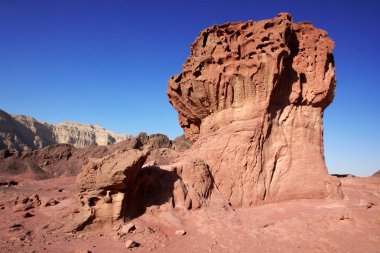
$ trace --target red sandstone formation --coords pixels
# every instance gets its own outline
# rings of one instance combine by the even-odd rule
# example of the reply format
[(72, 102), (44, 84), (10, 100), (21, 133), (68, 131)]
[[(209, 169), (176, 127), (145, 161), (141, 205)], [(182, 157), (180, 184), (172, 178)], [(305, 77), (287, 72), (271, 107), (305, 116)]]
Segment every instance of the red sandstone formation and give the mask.
[(204, 204), (212, 190), (212, 182), (210, 173), (206, 164), (202, 161), (195, 159), (185, 159), (181, 164), (174, 166), (143, 166), (150, 152), (133, 149), (126, 151), (117, 152), (100, 159), (94, 159), (87, 164), (77, 178), (77, 183), (80, 189), (81, 211), (81, 217), (78, 221), (76, 230), (83, 230), (87, 225), (96, 226), (108, 226), (132, 219), (144, 214), (149, 207), (158, 206), (162, 209), (172, 210), (173, 208), (188, 209), (201, 207)]
[(215, 193), (220, 194), (227, 203), (233, 206), (248, 205), (297, 198), (327, 198), (341, 195), (338, 181), (328, 175), (324, 159), (322, 118), (324, 109), (332, 102), (335, 90), (335, 70), (332, 52), (334, 44), (325, 31), (316, 28), (310, 23), (293, 23), (290, 14), (282, 13), (270, 20), (227, 23), (219, 26), (215, 25), (202, 31), (191, 47), (191, 55), (184, 64), (182, 72), (169, 80), (168, 96), (171, 103), (178, 112), (180, 125), (184, 128), (186, 137), (196, 141), (184, 156), (198, 157), (207, 163), (215, 182)]

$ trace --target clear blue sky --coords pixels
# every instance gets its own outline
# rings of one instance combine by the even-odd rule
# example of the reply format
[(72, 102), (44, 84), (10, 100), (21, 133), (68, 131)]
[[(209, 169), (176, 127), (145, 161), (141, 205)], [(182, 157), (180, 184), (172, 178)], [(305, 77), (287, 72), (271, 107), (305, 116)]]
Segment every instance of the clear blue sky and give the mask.
[(275, 16), (280, 12), (290, 12), (296, 21), (312, 21), (315, 26), (327, 30), (336, 43), (335, 56), (337, 71), (337, 90), (334, 102), (325, 112), (325, 157), (331, 173), (353, 173), (359, 175), (369, 175), (380, 168), (380, 114), (379, 110), (380, 10), (380, 0), (359, 0), (355, 1), (331, 0), (268, 0), (264, 1), (214, 0), (173, 1), (90, 0), (0, 0), (0, 108), (10, 113), (30, 115), (40, 120), (52, 123), (68, 120), (84, 123), (94, 123), (119, 133), (136, 134), (141, 131), (165, 133), (172, 138), (183, 133), (177, 122), (177, 114), (170, 105), (166, 95), (167, 81), (170, 76), (180, 72), (183, 63), (189, 54), (189, 45), (203, 28), (230, 21), (267, 19)]

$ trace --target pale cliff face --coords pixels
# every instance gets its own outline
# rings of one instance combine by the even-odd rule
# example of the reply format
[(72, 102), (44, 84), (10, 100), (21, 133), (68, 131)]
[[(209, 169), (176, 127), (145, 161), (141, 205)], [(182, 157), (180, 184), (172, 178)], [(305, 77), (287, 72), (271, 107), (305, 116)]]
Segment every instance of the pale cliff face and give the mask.
[(85, 147), (93, 145), (108, 145), (124, 140), (131, 136), (127, 135), (119, 135), (114, 133), (99, 126), (91, 124), (80, 124), (72, 122), (63, 122), (56, 125), (53, 128), (54, 135), (57, 143), (68, 143), (73, 145), (76, 147)]
[(12, 115), (0, 110), (0, 149), (6, 148), (7, 149), (19, 151), (30, 149), (39, 149), (53, 144), (62, 143), (70, 144), (76, 147), (81, 148), (96, 145), (109, 145), (126, 139), (130, 137), (129, 135), (121, 135), (114, 133), (99, 126), (90, 124), (82, 124), (71, 122), (63, 122), (56, 125), (41, 122), (31, 117), (20, 115)]

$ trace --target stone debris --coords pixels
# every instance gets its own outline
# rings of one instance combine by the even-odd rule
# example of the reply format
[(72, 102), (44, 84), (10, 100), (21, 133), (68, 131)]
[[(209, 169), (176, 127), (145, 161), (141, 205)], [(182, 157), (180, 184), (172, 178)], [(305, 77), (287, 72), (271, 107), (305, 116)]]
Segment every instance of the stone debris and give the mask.
[(53, 198), (48, 199), (46, 202), (45, 202), (43, 206), (45, 207), (54, 206), (60, 203), (57, 199)]
[(128, 224), (123, 225), (121, 228), (120, 232), (124, 234), (130, 233), (136, 230), (136, 226), (132, 223), (128, 223)]
[(187, 234), (188, 233), (184, 230), (179, 230), (175, 231), (175, 234), (179, 236), (182, 236)]
[(125, 246), (128, 250), (129, 249), (135, 248), (140, 246), (140, 244), (132, 240), (128, 240), (129, 241), (126, 241)]

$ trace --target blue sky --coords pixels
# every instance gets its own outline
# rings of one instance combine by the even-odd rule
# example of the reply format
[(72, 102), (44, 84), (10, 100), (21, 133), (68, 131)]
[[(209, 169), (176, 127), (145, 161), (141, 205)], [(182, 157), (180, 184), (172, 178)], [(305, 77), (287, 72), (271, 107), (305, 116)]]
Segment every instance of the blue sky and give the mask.
[(335, 100), (325, 112), (325, 156), (330, 173), (351, 173), (362, 176), (369, 175), (380, 168), (380, 118), (378, 92), (380, 85), (379, 77), (380, 43), (380, 1), (300, 0), (235, 1), (213, 0), (172, 1), (86, 0), (0, 0), (0, 108), (12, 114), (25, 114), (50, 123), (57, 123), (68, 120), (84, 123), (94, 123), (119, 133), (129, 133), (134, 135), (141, 131), (152, 133), (165, 133), (172, 138), (183, 133), (177, 122), (177, 114), (169, 103), (166, 95), (167, 81), (169, 77), (180, 72), (183, 63), (189, 55), (189, 47), (201, 30), (214, 24), (220, 24), (230, 21), (270, 19), (281, 12), (291, 12), (295, 21), (312, 21), (315, 26), (327, 30), (337, 45), (334, 52), (337, 71), (337, 88)]

